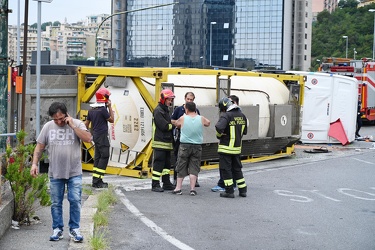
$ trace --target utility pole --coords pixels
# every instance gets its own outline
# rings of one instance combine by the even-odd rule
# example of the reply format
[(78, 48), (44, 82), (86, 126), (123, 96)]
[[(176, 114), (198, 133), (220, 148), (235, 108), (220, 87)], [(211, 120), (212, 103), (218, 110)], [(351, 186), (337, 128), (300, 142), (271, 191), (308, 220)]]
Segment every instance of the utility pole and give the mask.
[[(0, 134), (6, 134), (8, 125), (7, 122), (7, 110), (8, 90), (7, 86), (8, 80), (8, 20), (8, 14), (10, 11), (8, 8), (8, 0), (2, 0), (0, 3), (0, 37), (2, 37), (0, 40)], [(5, 153), (6, 143), (6, 137), (0, 136), (0, 151)]]

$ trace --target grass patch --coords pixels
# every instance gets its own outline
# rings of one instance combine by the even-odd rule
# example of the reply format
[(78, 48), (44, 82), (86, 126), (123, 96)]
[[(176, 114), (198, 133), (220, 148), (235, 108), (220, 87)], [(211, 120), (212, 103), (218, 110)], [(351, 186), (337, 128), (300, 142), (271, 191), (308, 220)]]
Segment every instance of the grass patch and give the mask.
[(109, 245), (108, 239), (107, 236), (108, 234), (106, 230), (101, 230), (100, 232), (95, 230), (94, 235), (90, 242), (91, 242), (91, 249), (94, 250), (105, 250), (110, 249), (108, 245)]
[(96, 250), (106, 250), (110, 249), (109, 245), (108, 234), (107, 225), (108, 227), (109, 213), (113, 205), (117, 203), (117, 198), (114, 191), (114, 189), (110, 184), (109, 188), (102, 191), (98, 194), (97, 211), (93, 217), (94, 225), (94, 232), (93, 236), (90, 241), (91, 249)]
[(114, 189), (111, 187), (109, 187), (109, 188), (101, 192), (98, 197), (98, 202), (97, 206), (98, 212), (106, 212), (112, 206), (117, 202), (117, 198), (115, 194), (114, 193)]
[(82, 192), (86, 195), (92, 195), (93, 193), (93, 189), (92, 191), (91, 185), (85, 184), (82, 186)]
[(94, 217), (93, 218), (95, 227), (103, 227), (108, 226), (108, 216), (106, 212), (102, 211), (100, 212), (95, 213)]

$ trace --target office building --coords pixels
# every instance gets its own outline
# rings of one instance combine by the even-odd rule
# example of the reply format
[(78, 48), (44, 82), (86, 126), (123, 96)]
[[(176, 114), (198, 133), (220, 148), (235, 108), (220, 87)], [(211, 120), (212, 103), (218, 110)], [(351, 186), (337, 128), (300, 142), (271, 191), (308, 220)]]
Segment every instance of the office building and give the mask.
[(112, 0), (113, 13), (128, 11), (128, 14), (115, 15), (112, 19), (112, 45), (115, 50), (114, 66), (129, 66), (146, 67), (150, 66), (181, 67), (230, 67), (252, 69), (258, 69), (309, 70), (311, 58), (311, 40), (312, 0), (179, 0), (177, 4), (139, 11), (139, 9), (171, 3), (167, 0)]

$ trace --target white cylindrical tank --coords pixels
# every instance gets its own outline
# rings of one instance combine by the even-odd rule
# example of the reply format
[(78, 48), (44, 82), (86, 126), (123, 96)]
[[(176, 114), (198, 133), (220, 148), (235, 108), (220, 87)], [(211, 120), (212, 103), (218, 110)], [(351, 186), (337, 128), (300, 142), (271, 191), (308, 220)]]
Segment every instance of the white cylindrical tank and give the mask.
[[(126, 148), (136, 151), (141, 151), (151, 138), (152, 128), (152, 114), (145, 103), (134, 82), (129, 78), (125, 77), (121, 81), (125, 82), (124, 87), (116, 87), (116, 84), (109, 84), (108, 88), (111, 92), (110, 98), (112, 102), (112, 106), (115, 113), (115, 121), (110, 130), (111, 146), (118, 149), (118, 153), (114, 152), (113, 155), (119, 158), (119, 164), (124, 162), (123, 157), (120, 151), (122, 145)], [(279, 81), (273, 78), (240, 76), (231, 76), (231, 94), (237, 95), (240, 101), (239, 105), (243, 110), (248, 106), (259, 105), (259, 138), (265, 138), (269, 129), (270, 123), (270, 104), (288, 104), (289, 92), (286, 86)], [(216, 97), (217, 77), (214, 75), (169, 75), (166, 82), (174, 84), (174, 92), (176, 97), (174, 101), (174, 106), (179, 106), (185, 103), (184, 97), (186, 92), (193, 92), (195, 95), (195, 102), (198, 107), (207, 106), (215, 107), (217, 104)], [(142, 78), (144, 85), (151, 95), (155, 96), (155, 78)], [(131, 153), (129, 160), (133, 159), (135, 153)], [(111, 77), (107, 78), (108, 84), (111, 80)], [(223, 75), (220, 79), (227, 79)], [(113, 81), (120, 81), (117, 77)]]
[[(270, 115), (269, 104), (287, 104), (289, 97), (289, 91), (286, 86), (279, 81), (273, 78), (250, 77), (246, 76), (231, 76), (231, 94), (237, 95), (239, 98), (241, 107), (259, 105), (260, 109), (259, 114), (259, 137), (261, 138), (266, 137), (269, 129), (270, 121)], [(216, 76), (176, 75), (168, 77), (168, 82), (174, 84), (174, 91), (176, 96), (174, 104), (178, 106), (184, 104), (184, 96), (186, 92), (190, 91), (194, 93), (196, 97), (195, 101), (198, 107), (201, 106), (216, 106)], [(225, 79), (225, 77), (220, 77), (221, 79)]]

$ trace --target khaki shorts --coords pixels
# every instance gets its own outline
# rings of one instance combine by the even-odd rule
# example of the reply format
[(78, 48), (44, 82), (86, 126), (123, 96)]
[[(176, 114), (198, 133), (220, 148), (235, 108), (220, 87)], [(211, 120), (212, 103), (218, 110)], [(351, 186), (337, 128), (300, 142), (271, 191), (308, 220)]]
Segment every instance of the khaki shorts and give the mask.
[(177, 176), (177, 177), (182, 178), (190, 174), (197, 176), (200, 171), (200, 167), (202, 152), (202, 146), (199, 144), (191, 144), (181, 143), (179, 147), (177, 162), (176, 168)]

